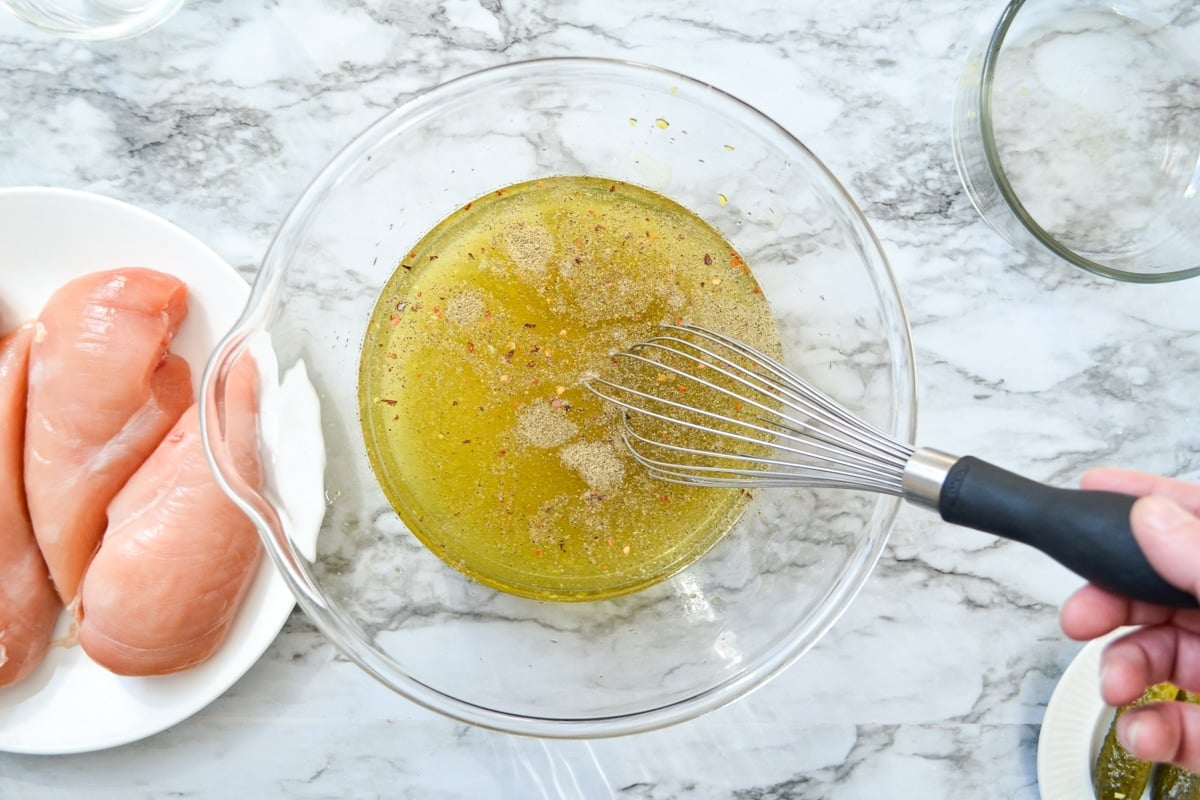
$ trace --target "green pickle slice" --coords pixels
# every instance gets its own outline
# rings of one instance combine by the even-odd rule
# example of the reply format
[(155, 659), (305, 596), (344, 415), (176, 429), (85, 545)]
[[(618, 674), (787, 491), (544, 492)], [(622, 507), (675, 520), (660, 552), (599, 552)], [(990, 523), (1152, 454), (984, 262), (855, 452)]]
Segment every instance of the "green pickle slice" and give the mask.
[(1161, 765), (1156, 775), (1151, 795), (1152, 800), (1200, 800), (1200, 777), (1194, 774), (1172, 765)]
[(1150, 782), (1153, 764), (1139, 760), (1128, 753), (1116, 738), (1117, 719), (1130, 708), (1150, 703), (1175, 700), (1180, 691), (1171, 683), (1160, 683), (1148, 688), (1142, 697), (1130, 704), (1119, 708), (1100, 748), (1094, 774), (1094, 787), (1098, 800), (1140, 800)]
[[(1153, 800), (1200, 800), (1200, 776), (1172, 765), (1160, 765), (1154, 779), (1151, 796)], [(1180, 691), (1177, 699), (1191, 703), (1200, 703), (1200, 696), (1190, 692)]]

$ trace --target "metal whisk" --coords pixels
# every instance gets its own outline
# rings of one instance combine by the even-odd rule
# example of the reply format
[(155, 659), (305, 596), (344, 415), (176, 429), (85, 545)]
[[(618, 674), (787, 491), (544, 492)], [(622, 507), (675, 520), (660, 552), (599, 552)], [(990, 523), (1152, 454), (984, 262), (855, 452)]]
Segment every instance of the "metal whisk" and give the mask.
[(869, 425), (777, 361), (736, 339), (692, 325), (666, 325), (664, 333), (613, 355), (619, 374), (617, 381), (600, 375), (584, 381), (588, 389), (622, 409), (623, 438), (633, 456), (657, 479), (706, 487), (809, 487), (858, 490), (889, 494), (940, 512), (944, 521), (992, 533), (1039, 549), (1090, 582), (1129, 598), (1178, 607), (1196, 607), (1196, 597), (1167, 583), (1147, 562), (1131, 533), (1129, 513), (1135, 498), (1117, 493), (1060, 489), (1034, 482), (970, 456), (958, 458), (941, 451), (898, 442)]

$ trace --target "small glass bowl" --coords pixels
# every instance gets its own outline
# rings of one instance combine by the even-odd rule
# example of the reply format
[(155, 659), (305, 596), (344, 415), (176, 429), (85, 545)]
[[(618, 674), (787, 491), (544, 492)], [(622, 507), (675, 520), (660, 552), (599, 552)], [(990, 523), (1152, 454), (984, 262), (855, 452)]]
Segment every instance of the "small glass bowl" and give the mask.
[[(754, 109), (711, 86), (671, 72), (624, 62), (570, 58), (509, 64), (452, 81), (407, 102), (351, 142), (313, 182), (288, 215), (267, 253), (244, 315), (212, 356), (202, 384), (202, 423), (217, 478), (253, 519), (305, 612), (349, 658), (402, 696), (461, 721), (516, 733), (560, 737), (593, 737), (647, 730), (692, 717), (745, 694), (801, 655), (833, 624), (864, 582), (885, 543), (898, 507), (897, 498), (849, 492), (760, 491), (733, 529), (700, 560), (659, 584), (615, 599), (576, 603), (541, 602), (502, 593), (470, 580), (421, 545), (387, 503), (368, 462), (358, 420), (357, 371), (364, 331), (380, 291), (408, 250), (435, 224), (469, 201), (507, 185), (553, 175), (593, 175), (642, 185), (680, 202), (718, 228), (748, 261), (774, 311), (789, 364), (877, 427), (903, 441), (913, 438), (916, 384), (907, 322), (888, 264), (864, 218), (838, 182), (799, 141)], [(263, 455), (274, 475), (261, 495), (245, 485), (226, 453), (221, 430), (225, 375), (248, 352), (257, 359), (263, 381)], [(294, 456), (275, 457), (281, 432)], [(314, 552), (306, 543), (313, 528), (321, 532)]]
[(1136, 5), (1080, 0), (1011, 0), (992, 34), (971, 56), (956, 93), (952, 139), (957, 168), (966, 192), (981, 216), (1012, 244), (1033, 256), (1048, 251), (1085, 270), (1119, 280), (1150, 283), (1176, 280), (1200, 274), (1200, 67), (1193, 44), (1200, 35), (1200, 14), (1191, 0), (1144, 0)]
[(177, 12), (186, 0), (0, 0), (0, 4), (19, 18), (43, 30), (68, 38), (97, 41), (126, 39), (145, 33), (159, 26)]

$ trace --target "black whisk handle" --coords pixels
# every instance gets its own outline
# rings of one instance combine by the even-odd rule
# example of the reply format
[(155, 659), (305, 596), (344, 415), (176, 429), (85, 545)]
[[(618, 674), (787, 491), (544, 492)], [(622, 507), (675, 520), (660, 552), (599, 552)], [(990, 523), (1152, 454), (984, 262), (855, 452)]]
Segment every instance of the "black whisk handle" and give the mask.
[(990, 533), (1035, 547), (1089, 582), (1123, 597), (1178, 608), (1193, 608), (1199, 605), (1195, 596), (1166, 582), (1148, 562), (1133, 536), (1129, 514), (1136, 497), (1116, 493), (1054, 488), (1028, 479), (968, 455), (954, 463), (943, 482), (937, 507), (944, 521)]

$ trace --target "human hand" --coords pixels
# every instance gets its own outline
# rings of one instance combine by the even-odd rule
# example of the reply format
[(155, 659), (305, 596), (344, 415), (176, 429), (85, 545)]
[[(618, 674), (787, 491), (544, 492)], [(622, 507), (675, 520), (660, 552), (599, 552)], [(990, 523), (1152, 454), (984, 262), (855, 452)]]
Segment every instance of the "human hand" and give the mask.
[[(1088, 584), (1069, 598), (1061, 609), (1060, 624), (1065, 634), (1078, 641), (1096, 638), (1125, 625), (1140, 628), (1109, 643), (1101, 657), (1101, 694), (1106, 703), (1116, 707), (1136, 700), (1150, 684), (1168, 681), (1188, 691), (1200, 693), (1200, 610), (1180, 610), (1129, 600)], [(1125, 470), (1099, 469), (1084, 474), (1080, 488), (1118, 492), (1140, 497), (1131, 510), (1132, 532), (1150, 564), (1171, 584), (1200, 596), (1200, 485), (1174, 479)], [(1172, 763), (1200, 774), (1200, 705), (1174, 702), (1155, 704), (1128, 710), (1118, 722), (1118, 739), (1131, 754), (1142, 760)]]

